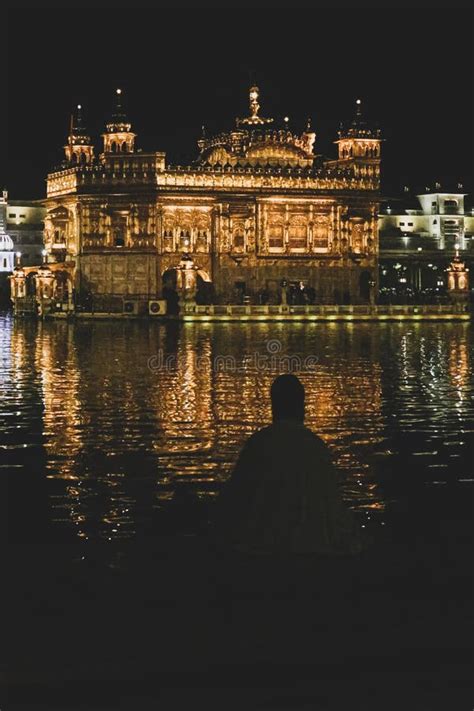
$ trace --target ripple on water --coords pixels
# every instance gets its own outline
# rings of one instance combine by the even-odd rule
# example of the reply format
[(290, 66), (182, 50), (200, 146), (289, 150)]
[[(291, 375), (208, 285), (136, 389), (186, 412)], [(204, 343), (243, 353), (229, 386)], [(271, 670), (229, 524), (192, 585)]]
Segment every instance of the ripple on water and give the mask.
[[(213, 499), (229, 473), (241, 445), (253, 431), (270, 420), (269, 387), (278, 370), (256, 365), (255, 354), (269, 358), (268, 342), (279, 343), (278, 355), (296, 357), (304, 364), (306, 356), (315, 356), (317, 368), (299, 372), (307, 393), (307, 424), (326, 440), (343, 475), (343, 493), (350, 506), (362, 515), (383, 519), (387, 503), (407, 495), (417, 485), (438, 487), (440, 482), (469, 482), (474, 426), (471, 371), (472, 341), (469, 324), (253, 324), (162, 325), (155, 323), (78, 323), (13, 321), (9, 315), (0, 315), (0, 465), (18, 485), (14, 490), (20, 516), (25, 498), (46, 491), (53, 517), (62, 530), (78, 537), (128, 538), (146, 527), (173, 501), (174, 492), (190, 489), (204, 501)], [(160, 355), (167, 368), (149, 368), (150, 358)], [(224, 359), (234, 360), (222, 368)]]

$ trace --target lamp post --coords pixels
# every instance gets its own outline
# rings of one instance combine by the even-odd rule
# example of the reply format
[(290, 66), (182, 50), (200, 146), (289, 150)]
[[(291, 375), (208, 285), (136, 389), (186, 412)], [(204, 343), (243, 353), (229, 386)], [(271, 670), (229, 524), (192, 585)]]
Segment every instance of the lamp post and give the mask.
[(455, 244), (455, 256), (447, 270), (448, 278), (448, 291), (451, 301), (458, 303), (464, 303), (468, 300), (469, 294), (469, 270), (459, 256), (459, 245)]
[(15, 254), (16, 259), (15, 262), (15, 266), (19, 268), (21, 267), (21, 259), (22, 253), (19, 251), (18, 250)]

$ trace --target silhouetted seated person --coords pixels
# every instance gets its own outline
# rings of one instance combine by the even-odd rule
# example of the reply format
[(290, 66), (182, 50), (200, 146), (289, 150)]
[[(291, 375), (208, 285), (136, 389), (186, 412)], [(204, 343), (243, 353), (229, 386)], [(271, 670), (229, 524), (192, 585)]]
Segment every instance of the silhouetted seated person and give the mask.
[(242, 551), (257, 552), (340, 554), (355, 553), (361, 550), (360, 538), (351, 515), (343, 504), (337, 485), (337, 473), (326, 445), (320, 438), (304, 426), (304, 387), (295, 375), (282, 375), (275, 380), (271, 388), (273, 424), (260, 430), (251, 436), (242, 449), (236, 466), (220, 497), (217, 508), (217, 531), (220, 538)]

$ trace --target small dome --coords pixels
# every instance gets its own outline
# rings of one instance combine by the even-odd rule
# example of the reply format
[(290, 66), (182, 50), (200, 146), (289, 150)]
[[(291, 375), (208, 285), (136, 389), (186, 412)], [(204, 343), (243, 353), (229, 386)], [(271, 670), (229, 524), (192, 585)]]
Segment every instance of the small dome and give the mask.
[(14, 249), (14, 244), (12, 239), (6, 234), (0, 234), (0, 251), (13, 251)]

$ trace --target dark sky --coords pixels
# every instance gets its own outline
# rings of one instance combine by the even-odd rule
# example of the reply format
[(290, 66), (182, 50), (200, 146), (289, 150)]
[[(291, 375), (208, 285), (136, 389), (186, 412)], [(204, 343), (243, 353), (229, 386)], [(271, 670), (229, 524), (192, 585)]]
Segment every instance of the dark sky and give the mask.
[(166, 151), (170, 162), (186, 164), (195, 158), (201, 124), (211, 129), (229, 127), (236, 115), (246, 115), (249, 79), (252, 75), (261, 88), (261, 114), (269, 116), (289, 116), (294, 126), (300, 127), (310, 115), (317, 133), (316, 152), (334, 157), (333, 141), (340, 121), (352, 117), (355, 99), (361, 97), (366, 115), (380, 124), (386, 141), (383, 147), (384, 192), (389, 195), (405, 184), (415, 187), (441, 182), (463, 182), (466, 192), (472, 188), (473, 124), (472, 97), (472, 13), (466, 8), (451, 12), (425, 9), (395, 10), (314, 10), (294, 8), (289, 12), (262, 10), (227, 11), (179, 9), (175, 11), (138, 9), (118, 21), (110, 20), (111, 10), (10, 10), (5, 31), (8, 51), (3, 119), (7, 121), (7, 160), (0, 160), (0, 185), (8, 188), (11, 199), (38, 198), (44, 196), (46, 172), (61, 159), (72, 108), (79, 102), (84, 106), (88, 127), (99, 147), (103, 123), (112, 104), (114, 88), (123, 87), (128, 112), (138, 136), (139, 148)]

